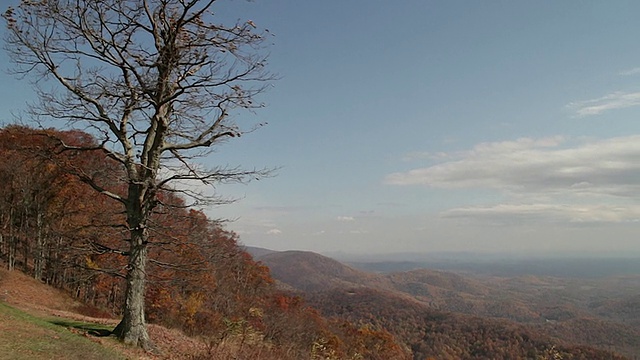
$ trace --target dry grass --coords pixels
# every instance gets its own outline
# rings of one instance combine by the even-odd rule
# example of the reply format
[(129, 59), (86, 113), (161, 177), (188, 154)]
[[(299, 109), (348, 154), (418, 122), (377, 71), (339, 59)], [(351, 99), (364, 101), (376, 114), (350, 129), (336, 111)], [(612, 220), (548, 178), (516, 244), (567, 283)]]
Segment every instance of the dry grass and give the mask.
[(207, 346), (204, 342), (188, 337), (180, 332), (155, 325), (149, 325), (149, 332), (160, 353), (155, 355), (146, 353), (140, 350), (124, 346), (113, 337), (94, 337), (89, 333), (104, 332), (114, 328), (119, 320), (107, 318), (95, 318), (79, 314), (84, 305), (76, 301), (62, 291), (45, 285), (34, 279), (18, 271), (8, 271), (0, 267), (0, 360), (11, 359), (80, 359), (84, 360), (103, 359), (191, 359), (207, 352)]
[(56, 325), (44, 319), (33, 316), (3, 303), (0, 303), (0, 359), (26, 359), (65, 359), (92, 360), (123, 359), (127, 357), (108, 347), (102, 346), (97, 342), (90, 338), (68, 330), (64, 327)]

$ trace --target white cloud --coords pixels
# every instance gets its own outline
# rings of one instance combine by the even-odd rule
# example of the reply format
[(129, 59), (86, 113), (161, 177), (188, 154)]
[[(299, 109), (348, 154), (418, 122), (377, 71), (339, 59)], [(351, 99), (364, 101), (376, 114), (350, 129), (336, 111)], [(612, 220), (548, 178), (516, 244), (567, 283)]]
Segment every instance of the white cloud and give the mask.
[(335, 219), (338, 221), (345, 222), (351, 222), (355, 221), (355, 218), (351, 216), (339, 216)]
[(436, 189), (489, 189), (499, 193), (500, 204), (487, 204), (474, 207), (465, 207), (448, 210), (442, 214), (445, 218), (512, 219), (523, 219), (551, 221), (588, 222), (623, 222), (640, 220), (640, 208), (638, 197), (640, 193), (640, 135), (586, 141), (569, 147), (568, 141), (560, 137), (537, 139), (524, 138), (512, 141), (479, 144), (471, 150), (457, 153), (455, 158), (428, 167), (387, 175), (385, 183), (400, 186), (421, 185)]
[(282, 233), (282, 231), (278, 229), (274, 228), (275, 229), (271, 229), (266, 232), (266, 234), (271, 235), (278, 235)]
[(568, 103), (567, 108), (572, 109), (578, 117), (582, 117), (594, 115), (598, 115), (606, 111), (631, 107), (640, 105), (640, 92), (629, 93), (621, 92), (615, 92), (599, 98), (590, 100)]
[(514, 192), (550, 192), (559, 191), (588, 192), (622, 196), (637, 194), (640, 189), (640, 148), (640, 135), (635, 135), (583, 143), (573, 148), (562, 148), (563, 139), (559, 137), (534, 140), (526, 138), (510, 141), (479, 144), (471, 150), (459, 154), (456, 159), (431, 166), (388, 175), (384, 182), (395, 185), (424, 185), (435, 188), (484, 188), (499, 189)]

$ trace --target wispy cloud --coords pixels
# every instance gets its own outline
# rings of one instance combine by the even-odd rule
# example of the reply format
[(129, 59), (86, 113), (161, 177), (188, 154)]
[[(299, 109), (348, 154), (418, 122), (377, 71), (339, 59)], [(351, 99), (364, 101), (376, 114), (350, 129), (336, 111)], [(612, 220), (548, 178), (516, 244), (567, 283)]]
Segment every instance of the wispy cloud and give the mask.
[(443, 218), (465, 218), (477, 220), (481, 220), (486, 223), (493, 223), (502, 224), (526, 221), (531, 222), (567, 222), (579, 224), (590, 223), (612, 223), (635, 222), (640, 221), (640, 206), (634, 205), (621, 206), (617, 205), (602, 205), (554, 204), (499, 204), (494, 206), (480, 207), (467, 207), (448, 210), (442, 213)]
[(357, 235), (364, 234), (368, 234), (369, 232), (369, 231), (361, 229), (358, 229), (354, 230), (350, 230), (349, 233), (352, 234)]
[(274, 229), (269, 229), (266, 233), (266, 234), (271, 235), (278, 235), (282, 233), (282, 231), (276, 228), (272, 228)]
[(339, 216), (335, 219), (341, 222), (351, 222), (355, 221), (355, 218), (351, 216)]
[(270, 216), (284, 216), (288, 215), (292, 213), (297, 213), (303, 211), (307, 211), (315, 209), (311, 206), (257, 206), (252, 209), (263, 214), (267, 214)]
[(623, 92), (615, 92), (596, 99), (568, 103), (567, 108), (574, 112), (579, 117), (583, 117), (597, 115), (607, 111), (626, 108), (640, 105), (640, 92), (627, 93)]
[(441, 160), (450, 156), (451, 155), (444, 152), (438, 152), (434, 153), (428, 152), (411, 152), (404, 155), (401, 160), (404, 162), (410, 162), (422, 160)]
[(636, 67), (636, 68), (629, 69), (624, 71), (622, 71), (619, 73), (617, 73), (621, 76), (629, 76), (640, 75), (640, 67)]
[(489, 204), (482, 206), (457, 208), (446, 211), (443, 216), (449, 218), (500, 218), (546, 220), (552, 219), (575, 222), (619, 222), (640, 220), (640, 208), (637, 195), (640, 191), (640, 135), (599, 140), (592, 140), (574, 144), (561, 137), (538, 139), (524, 138), (512, 141), (479, 144), (470, 150), (455, 154), (457, 158), (428, 167), (387, 175), (385, 183), (400, 186), (421, 185), (438, 189), (490, 189), (501, 195), (495, 197), (501, 204)]

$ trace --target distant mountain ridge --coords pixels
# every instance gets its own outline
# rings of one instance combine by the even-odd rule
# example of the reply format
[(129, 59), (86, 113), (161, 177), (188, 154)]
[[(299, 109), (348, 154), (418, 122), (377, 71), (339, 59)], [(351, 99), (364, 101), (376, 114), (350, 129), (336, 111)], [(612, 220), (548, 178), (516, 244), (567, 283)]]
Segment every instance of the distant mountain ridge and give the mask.
[(333, 259), (314, 252), (293, 250), (285, 251), (275, 251), (259, 248), (247, 248), (247, 251), (270, 268), (273, 276), (278, 280), (296, 289), (307, 292), (322, 291), (336, 287), (367, 287), (411, 293), (421, 290), (425, 294), (433, 293), (438, 294), (443, 292), (452, 291), (464, 293), (483, 294), (489, 291), (477, 282), (472, 281), (454, 273), (435, 270), (419, 269), (403, 272), (384, 274), (377, 274), (357, 269)]
[[(328, 316), (344, 316), (355, 321), (376, 321), (407, 341), (408, 346), (419, 346), (421, 340), (410, 334), (415, 330), (402, 329), (401, 335), (394, 321), (400, 321), (399, 313), (408, 311), (414, 316), (452, 312), (466, 315), (444, 317), (450, 321), (470, 321), (480, 328), (484, 327), (484, 320), (491, 330), (506, 323), (492, 322), (491, 318), (518, 322), (530, 330), (514, 330), (514, 334), (530, 331), (539, 339), (552, 336), (559, 345), (579, 344), (600, 346), (606, 349), (614, 348), (631, 356), (640, 353), (640, 319), (636, 315), (640, 312), (633, 308), (639, 301), (623, 289), (638, 285), (640, 289), (640, 278), (621, 278), (615, 281), (605, 280), (564, 279), (535, 276), (523, 276), (511, 278), (488, 276), (472, 276), (443, 271), (424, 269), (387, 273), (372, 273), (359, 270), (323, 255), (306, 251), (269, 251), (248, 249), (254, 256), (270, 268), (273, 277), (295, 291), (304, 295), (312, 305)], [(460, 346), (467, 339), (466, 334), (449, 338)], [(636, 325), (622, 324), (624, 314), (632, 315)], [(482, 316), (472, 321), (463, 319), (468, 315)], [(451, 323), (443, 327), (464, 331)], [(589, 306), (588, 300), (603, 299)], [(567, 357), (572, 358), (597, 359), (601, 357)], [(419, 320), (414, 326), (427, 326)]]
[(242, 246), (243, 250), (244, 250), (254, 257), (256, 260), (265, 255), (271, 254), (273, 253), (277, 253), (278, 251), (273, 250), (265, 248), (250, 246)]
[(374, 274), (354, 269), (337, 261), (313, 252), (303, 251), (285, 251), (279, 252), (267, 253), (256, 258), (269, 267), (274, 278), (296, 289), (306, 292), (322, 291), (337, 287), (360, 287), (365, 286), (375, 288), (385, 288), (389, 286), (385, 279)]

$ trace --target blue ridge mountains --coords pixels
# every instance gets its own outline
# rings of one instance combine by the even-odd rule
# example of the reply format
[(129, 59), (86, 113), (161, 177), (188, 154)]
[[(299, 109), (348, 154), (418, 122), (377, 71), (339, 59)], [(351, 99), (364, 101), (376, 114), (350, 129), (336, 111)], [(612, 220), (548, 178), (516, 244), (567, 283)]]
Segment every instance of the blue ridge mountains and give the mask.
[[(528, 354), (540, 353), (554, 348), (574, 349), (577, 354), (598, 350), (605, 353), (584, 358), (614, 358), (613, 352), (632, 357), (640, 353), (640, 290), (640, 275), (633, 274), (630, 266), (623, 264), (607, 269), (606, 262), (616, 263), (616, 259), (600, 259), (600, 269), (594, 269), (592, 274), (585, 274), (579, 270), (589, 261), (585, 259), (562, 264), (562, 259), (547, 259), (536, 265), (535, 259), (526, 260), (519, 269), (516, 262), (484, 259), (480, 262), (458, 262), (457, 270), (449, 260), (449, 271), (429, 269), (427, 263), (411, 262), (411, 271), (388, 271), (397, 268), (407, 268), (408, 262), (360, 262), (347, 264), (316, 253), (303, 251), (275, 251), (249, 247), (248, 252), (271, 269), (272, 276), (285, 288), (300, 295), (327, 316), (341, 316), (357, 322), (368, 322), (388, 329), (412, 348), (416, 359), (431, 356), (446, 358), (446, 348), (469, 349), (468, 342), (475, 338), (471, 333), (484, 333), (488, 338), (472, 340), (488, 344), (496, 341), (490, 334), (503, 332), (513, 337), (513, 341), (508, 340), (500, 346), (516, 349), (519, 343)], [(556, 276), (526, 273), (527, 269), (544, 267), (545, 262), (556, 265)], [(531, 339), (536, 345), (522, 343), (523, 338)], [(481, 354), (493, 345), (476, 350)], [(581, 358), (574, 354), (565, 358)], [(572, 273), (579, 276), (561, 276)], [(356, 267), (372, 270), (366, 272)], [(483, 265), (480, 270), (470, 271)], [(449, 356), (462, 356), (454, 353)]]

